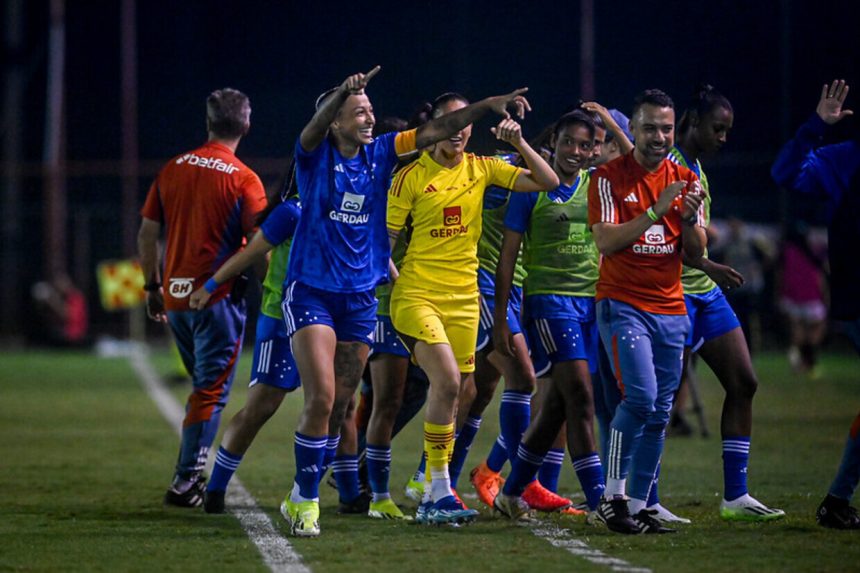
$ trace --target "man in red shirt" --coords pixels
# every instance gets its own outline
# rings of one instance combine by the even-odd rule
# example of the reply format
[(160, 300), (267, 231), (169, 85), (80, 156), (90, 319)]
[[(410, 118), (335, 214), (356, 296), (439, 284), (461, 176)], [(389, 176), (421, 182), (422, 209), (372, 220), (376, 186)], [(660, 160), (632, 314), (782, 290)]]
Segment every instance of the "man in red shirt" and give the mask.
[[(241, 347), (246, 313), (241, 294), (234, 291), (234, 281), (226, 281), (214, 292), (206, 308), (199, 311), (191, 310), (188, 304), (190, 294), (208, 280), (221, 264), (241, 248), (244, 240), (254, 229), (256, 215), (265, 207), (266, 197), (260, 178), (234, 156), (237, 146), (250, 127), (250, 105), (247, 96), (237, 90), (227, 88), (214, 91), (207, 99), (207, 121), (208, 141), (203, 145), (168, 162), (152, 184), (141, 212), (143, 218), (138, 237), (138, 246), (147, 290), (147, 314), (154, 320), (169, 323), (184, 363), (193, 380), (193, 390), (187, 402), (180, 449), (173, 482), (164, 499), (165, 504), (194, 508), (202, 503), (205, 481), (202, 473), (210, 446), (217, 432), (221, 412), (227, 401)], [(163, 226), (166, 234), (163, 266), (158, 264), (157, 242)]]
[(639, 446), (653, 450), (637, 456), (637, 465), (647, 459), (652, 475), (662, 452), (663, 438), (674, 396), (680, 381), (684, 343), (689, 326), (681, 283), (682, 255), (694, 260), (702, 255), (705, 243), (702, 207), (704, 195), (696, 174), (665, 159), (674, 141), (675, 114), (672, 100), (660, 90), (647, 90), (636, 98), (630, 124), (635, 143), (633, 151), (598, 168), (592, 175), (589, 190), (589, 223), (602, 258), (596, 294), (598, 326), (623, 395), (611, 425), (609, 450), (606, 462), (607, 485), (596, 515), (612, 529), (624, 533), (668, 533), (645, 508), (645, 500), (628, 499), (624, 492), (633, 454)]

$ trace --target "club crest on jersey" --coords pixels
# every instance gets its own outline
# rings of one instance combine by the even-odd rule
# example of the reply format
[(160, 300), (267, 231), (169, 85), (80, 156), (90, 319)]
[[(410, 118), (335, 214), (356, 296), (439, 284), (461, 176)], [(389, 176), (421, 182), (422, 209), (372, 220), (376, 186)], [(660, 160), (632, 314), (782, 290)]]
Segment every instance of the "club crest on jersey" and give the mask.
[(340, 210), (345, 212), (358, 213), (362, 210), (365, 196), (361, 195), (345, 192), (341, 204)]
[(168, 292), (171, 297), (178, 299), (188, 297), (192, 292), (194, 279), (190, 278), (169, 278)]
[(445, 207), (443, 210), (443, 220), (445, 226), (457, 226), (461, 224), (462, 217), (461, 216), (461, 206), (453, 206), (451, 207)]

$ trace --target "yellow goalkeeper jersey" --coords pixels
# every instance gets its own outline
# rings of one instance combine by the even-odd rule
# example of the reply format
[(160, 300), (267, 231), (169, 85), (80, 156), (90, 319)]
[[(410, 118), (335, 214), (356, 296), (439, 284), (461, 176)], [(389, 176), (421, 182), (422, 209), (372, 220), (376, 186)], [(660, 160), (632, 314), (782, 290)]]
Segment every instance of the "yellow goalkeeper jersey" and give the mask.
[(458, 165), (450, 169), (437, 164), (426, 151), (416, 160), (398, 173), (389, 190), (387, 213), (387, 224), (390, 230), (398, 231), (402, 229), (408, 216), (412, 216), (412, 231), (408, 248), (399, 270), (403, 285), (441, 292), (461, 291), (465, 289), (477, 290), (477, 246), (482, 230), (482, 212), (484, 189), (491, 185), (511, 189), (521, 170), (496, 157), (485, 157), (467, 153)]

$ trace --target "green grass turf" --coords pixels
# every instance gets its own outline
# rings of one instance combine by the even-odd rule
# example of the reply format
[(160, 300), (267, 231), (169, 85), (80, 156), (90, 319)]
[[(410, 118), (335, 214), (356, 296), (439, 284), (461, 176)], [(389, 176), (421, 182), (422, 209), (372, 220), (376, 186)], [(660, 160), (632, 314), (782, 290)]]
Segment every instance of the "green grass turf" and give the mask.
[[(232, 515), (210, 516), (199, 510), (164, 509), (160, 500), (170, 479), (179, 439), (157, 412), (125, 359), (99, 359), (85, 353), (4, 352), (0, 369), (0, 521), (0, 570), (27, 571), (79, 570), (142, 571), (265, 571), (260, 557)], [(860, 568), (859, 533), (824, 530), (814, 523), (814, 513), (837, 468), (849, 423), (858, 410), (858, 361), (854, 356), (830, 354), (823, 357), (820, 376), (812, 380), (792, 375), (782, 355), (766, 354), (755, 360), (761, 381), (757, 396), (750, 470), (751, 492), (763, 501), (786, 510), (788, 518), (772, 524), (724, 523), (716, 515), (722, 489), (719, 424), (722, 391), (705, 366), (700, 366), (699, 383), (712, 437), (668, 438), (661, 480), (661, 496), (666, 507), (695, 521), (673, 536), (621, 537), (573, 518), (549, 517), (592, 548), (653, 571), (846, 571)], [(532, 535), (529, 530), (491, 517), (484, 507), (478, 524), (455, 530), (369, 520), (361, 516), (336, 516), (337, 493), (324, 485), (321, 490), (323, 536), (314, 540), (290, 539), (313, 571), (400, 571), (413, 569), (519, 571), (607, 571), (611, 568), (590, 563)], [(292, 480), (292, 436), (301, 403), (301, 393), (287, 397), (282, 408), (261, 432), (237, 474), (282, 531), (287, 530), (276, 509)], [(395, 440), (391, 484), (395, 499), (410, 511), (415, 507), (401, 493), (419, 457), (421, 424), (412, 424)], [(471, 494), (466, 474), (486, 453), (497, 432), (497, 401), (489, 408), (461, 481), (460, 492)], [(243, 403), (251, 356), (244, 354), (231, 402), (223, 417), (225, 422)], [(563, 471), (560, 491), (582, 496), (569, 462)], [(152, 359), (161, 375), (171, 375), (175, 365), (168, 352), (155, 352)], [(176, 385), (173, 393), (183, 401), (189, 387)]]

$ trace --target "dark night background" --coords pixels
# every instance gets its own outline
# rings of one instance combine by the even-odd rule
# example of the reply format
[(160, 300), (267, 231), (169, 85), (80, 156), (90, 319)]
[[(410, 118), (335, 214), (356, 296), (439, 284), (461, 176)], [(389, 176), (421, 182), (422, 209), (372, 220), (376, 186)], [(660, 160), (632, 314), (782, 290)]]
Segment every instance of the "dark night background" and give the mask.
[[(378, 118), (387, 115), (409, 116), (419, 103), (451, 89), (476, 100), (527, 85), (534, 112), (524, 120), (525, 133), (533, 135), (580, 97), (579, 1), (418, 1), (406, 2), (139, 2), (137, 9), (140, 182), (140, 204), (158, 163), (205, 140), (204, 99), (211, 90), (229, 85), (249, 94), (253, 109), (251, 130), (237, 154), (258, 171), (268, 187), (277, 185), (302, 125), (310, 118), (315, 97), (350, 74), (381, 64), (382, 70), (368, 88)], [(816, 219), (815, 206), (786, 198), (769, 178), (769, 167), (781, 144), (814, 109), (822, 83), (841, 77), (858, 86), (847, 105), (860, 109), (860, 37), (857, 18), (848, 14), (850, 2), (759, 1), (614, 2), (595, 0), (595, 96), (600, 103), (628, 112), (635, 93), (654, 86), (667, 91), (682, 109), (697, 82), (710, 82), (732, 101), (736, 124), (722, 155), (703, 159), (714, 196), (714, 217), (737, 215), (751, 221), (775, 223), (797, 212)], [(70, 0), (66, 5), (66, 157), (70, 162), (120, 159), (120, 2)], [(24, 161), (38, 167), (44, 143), (48, 23), (47, 0), (25, 1), (23, 47), (19, 54), (4, 53), (4, 68), (17, 63), (25, 69)], [(69, 234), (85, 231), (90, 261), (124, 257), (121, 238), (119, 175), (75, 176), (67, 180), (69, 218), (84, 211), (87, 223)], [(41, 251), (43, 183), (38, 175), (25, 178), (22, 200), (23, 234), (19, 241), (33, 261)], [(96, 294), (92, 268), (76, 269), (70, 239), (69, 268), (95, 304)], [(482, 153), (493, 151), (489, 119), (476, 126), (471, 148)], [(17, 274), (21, 297), (40, 275), (40, 264), (27, 264)]]

